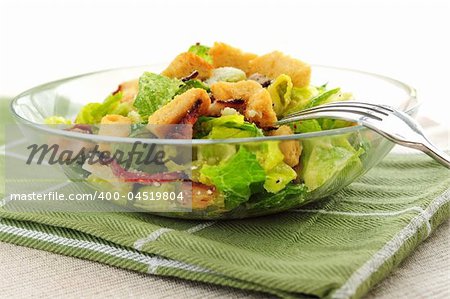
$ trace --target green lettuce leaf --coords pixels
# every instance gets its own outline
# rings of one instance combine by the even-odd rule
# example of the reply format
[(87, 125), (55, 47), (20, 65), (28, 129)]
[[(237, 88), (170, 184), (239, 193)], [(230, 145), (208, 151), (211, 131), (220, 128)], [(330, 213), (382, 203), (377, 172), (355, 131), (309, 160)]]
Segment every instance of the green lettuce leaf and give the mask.
[(279, 141), (270, 141), (259, 144), (255, 147), (250, 147), (255, 153), (258, 159), (266, 174), (266, 178), (264, 183), (264, 187), (267, 192), (275, 193), (283, 189), (286, 185), (297, 177), (297, 173), (288, 165), (284, 161), (284, 156), (279, 147)]
[(322, 105), (326, 103), (332, 102), (332, 96), (339, 93), (340, 92), (340, 88), (335, 88), (330, 90), (329, 90), (322, 93), (311, 99), (305, 107), (305, 109), (310, 108), (316, 106)]
[(191, 52), (202, 58), (206, 61), (212, 64), (212, 58), (209, 54), (210, 47), (203, 45), (197, 43), (197, 44), (192, 45), (188, 50), (188, 52)]
[(139, 88), (138, 93), (134, 102), (134, 106), (142, 117), (145, 120), (157, 110), (166, 104), (175, 96), (182, 85), (181, 81), (177, 79), (174, 79), (153, 73), (145, 72), (139, 79)]
[(291, 91), (291, 95), (290, 96), (291, 100), (289, 104), (284, 111), (284, 115), (286, 115), (303, 110), (307, 106), (311, 99), (318, 95), (321, 91), (316, 87), (313, 86), (297, 87), (294, 86)]
[(271, 169), (266, 172), (266, 178), (264, 184), (264, 189), (269, 192), (276, 193), (285, 188), (287, 184), (288, 184), (297, 177), (296, 171), (284, 162), (280, 162)]
[(263, 136), (262, 130), (255, 125), (251, 123), (244, 121), (244, 116), (240, 114), (233, 114), (217, 117), (200, 117), (196, 124), (194, 128), (196, 138), (217, 139), (239, 138), (254, 137)]
[(44, 119), (44, 124), (54, 125), (55, 124), (70, 124), (72, 123), (70, 119), (67, 119), (61, 116), (51, 116)]
[(90, 103), (84, 106), (80, 111), (76, 118), (75, 123), (80, 124), (99, 124), (104, 116), (110, 114), (116, 114), (124, 116), (127, 116), (129, 112), (133, 109), (132, 105), (128, 102), (121, 103), (122, 93), (118, 92), (120, 93), (112, 94), (105, 99), (103, 103)]
[(266, 176), (264, 170), (259, 163), (255, 154), (248, 150), (244, 146), (240, 146), (236, 154), (235, 154), (228, 159), (220, 162), (218, 165), (204, 165), (200, 171), (200, 182), (212, 183), (220, 191), (226, 195), (225, 205), (227, 209), (233, 209), (249, 199), (254, 190), (260, 189), (264, 182)]
[(340, 136), (336, 137), (326, 137), (307, 139), (303, 141), (302, 166), (301, 176), (309, 190), (312, 191), (331, 181), (339, 175), (344, 169), (360, 167), (361, 163), (359, 157), (364, 151), (361, 147), (357, 150), (353, 148), (345, 136)]
[(323, 129), (322, 128), (318, 120), (314, 119), (310, 119), (312, 120), (304, 120), (295, 122), (290, 124), (291, 128), (293, 129), (294, 133), (305, 133), (321, 131)]
[(277, 116), (283, 116), (287, 108), (291, 101), (291, 96), (293, 85), (291, 78), (287, 75), (283, 74), (278, 76), (275, 80), (267, 89), (272, 98), (273, 108)]
[(278, 210), (284, 210), (298, 206), (307, 202), (306, 196), (308, 189), (304, 184), (296, 184), (292, 183), (287, 185), (284, 189), (277, 193), (264, 192), (258, 193), (253, 195), (250, 200), (246, 204), (246, 210), (256, 211), (259, 210), (266, 211), (274, 208)]
[(205, 90), (208, 92), (210, 91), (209, 87), (206, 84), (199, 80), (193, 79), (191, 80), (189, 80), (181, 84), (181, 86), (178, 90), (175, 95), (178, 95), (183, 93), (192, 88), (200, 88)]

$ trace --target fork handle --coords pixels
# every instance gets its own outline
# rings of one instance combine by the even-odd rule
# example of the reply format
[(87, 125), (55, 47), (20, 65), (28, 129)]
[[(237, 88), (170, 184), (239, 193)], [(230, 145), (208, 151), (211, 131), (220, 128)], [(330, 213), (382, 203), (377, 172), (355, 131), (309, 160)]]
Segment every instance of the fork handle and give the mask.
[(422, 149), (424, 153), (431, 157), (442, 165), (450, 169), (450, 156), (448, 155), (443, 151), (439, 149), (430, 142), (428, 143), (424, 143)]

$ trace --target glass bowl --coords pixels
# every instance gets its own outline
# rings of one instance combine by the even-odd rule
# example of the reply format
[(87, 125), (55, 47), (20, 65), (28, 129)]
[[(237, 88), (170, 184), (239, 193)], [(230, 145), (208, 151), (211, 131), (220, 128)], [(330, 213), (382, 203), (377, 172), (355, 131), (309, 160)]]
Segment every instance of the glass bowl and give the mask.
[[(184, 181), (161, 190), (189, 193), (183, 200), (171, 202), (170, 198), (147, 201), (136, 198), (136, 193), (140, 196), (159, 191), (159, 184), (145, 184), (147, 194), (137, 188), (143, 187), (140, 181), (128, 182), (112, 182), (100, 184), (89, 179), (89, 173), (77, 166), (64, 166), (64, 172), (68, 178), (86, 185), (96, 190), (112, 192), (122, 194), (122, 200), (111, 201), (123, 206), (128, 210), (151, 213), (169, 217), (196, 219), (223, 219), (251, 217), (276, 213), (308, 203), (329, 196), (345, 187), (377, 164), (393, 147), (392, 143), (376, 133), (359, 125), (323, 131), (284, 136), (271, 136), (220, 140), (200, 139), (164, 139), (136, 137), (114, 137), (88, 134), (42, 125), (45, 118), (56, 115), (74, 119), (82, 106), (90, 102), (99, 102), (116, 89), (119, 83), (139, 77), (144, 71), (160, 72), (162, 66), (152, 65), (108, 70), (82, 75), (45, 84), (26, 91), (15, 98), (11, 105), (11, 110), (24, 135), (30, 139), (51, 138), (76, 146), (83, 144), (102, 144), (112, 148), (128, 148), (136, 142), (155, 145), (184, 158), (186, 164), (184, 170), (189, 173)], [(305, 156), (309, 155), (310, 160), (313, 154), (322, 168), (309, 169), (309, 180), (316, 182), (305, 187), (306, 179), (296, 179), (289, 183), (289, 187), (273, 194), (248, 186), (253, 194), (245, 200), (227, 192), (220, 192), (214, 188), (201, 189), (195, 183), (189, 182), (189, 178), (195, 177), (195, 163), (200, 155), (219, 153), (225, 148), (235, 151), (241, 148), (262, 148), (273, 143), (293, 141), (304, 145), (300, 166), (296, 170), (300, 176), (306, 167)], [(387, 77), (361, 71), (325, 66), (313, 66), (311, 84), (318, 86), (327, 83), (329, 87), (340, 87), (344, 91), (351, 92), (355, 100), (389, 105), (400, 109), (414, 116), (418, 108), (415, 90), (406, 84)], [(344, 147), (351, 147), (353, 152), (358, 152), (358, 158), (351, 160), (346, 153), (332, 152), (332, 148), (326, 149), (332, 144)], [(332, 154), (334, 161), (328, 165), (322, 162)], [(318, 143), (322, 146), (320, 154), (313, 153)], [(239, 179), (239, 171), (234, 171), (232, 175)], [(243, 168), (241, 172), (252, 171)]]

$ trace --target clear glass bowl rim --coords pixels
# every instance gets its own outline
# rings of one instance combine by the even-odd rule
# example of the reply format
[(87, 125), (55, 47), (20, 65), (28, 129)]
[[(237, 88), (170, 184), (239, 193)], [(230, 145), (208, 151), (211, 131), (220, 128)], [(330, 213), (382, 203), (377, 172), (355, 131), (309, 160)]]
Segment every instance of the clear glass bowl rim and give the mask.
[[(165, 139), (143, 138), (104, 136), (62, 130), (46, 125), (33, 122), (21, 116), (16, 112), (15, 107), (18, 101), (22, 98), (30, 94), (71, 81), (84, 77), (97, 74), (123, 70), (142, 67), (146, 67), (151, 68), (151, 65), (114, 68), (87, 73), (65, 78), (39, 85), (25, 91), (13, 98), (10, 105), (10, 110), (15, 119), (28, 126), (43, 132), (63, 137), (89, 141), (119, 143), (133, 143), (138, 142), (152, 144), (183, 145), (231, 144), (260, 142), (276, 140), (280, 141), (285, 140), (294, 140), (338, 135), (356, 132), (362, 130), (368, 130), (364, 126), (360, 125), (355, 126), (308, 133), (302, 133), (291, 135), (252, 137), (248, 138), (212, 139)], [(313, 64), (312, 67), (316, 67), (340, 71), (352, 72), (358, 74), (371, 76), (386, 81), (403, 89), (408, 98), (404, 99), (409, 103), (414, 104), (403, 112), (410, 113), (415, 110), (420, 106), (420, 102), (417, 100), (417, 96), (415, 88), (399, 80), (386, 76), (370, 72), (347, 68)]]

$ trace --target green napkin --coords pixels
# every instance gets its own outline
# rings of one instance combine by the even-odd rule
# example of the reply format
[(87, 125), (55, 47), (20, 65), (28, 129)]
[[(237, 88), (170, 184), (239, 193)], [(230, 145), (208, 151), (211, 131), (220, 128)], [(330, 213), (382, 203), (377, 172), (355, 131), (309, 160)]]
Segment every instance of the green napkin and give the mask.
[[(360, 298), (405, 258), (445, 220), (450, 217), (450, 179), (448, 170), (438, 165), (425, 155), (390, 155), (379, 165), (344, 190), (328, 198), (298, 209), (276, 215), (251, 219), (227, 221), (196, 221), (178, 220), (138, 213), (73, 213), (51, 212), (44, 213), (12, 212), (0, 207), (0, 241), (8, 242), (100, 262), (131, 270), (157, 275), (169, 276), (264, 292), (284, 297)], [(72, 184), (62, 184), (58, 192), (73, 192)], [(0, 167), (4, 169), (4, 147), (0, 159)]]

